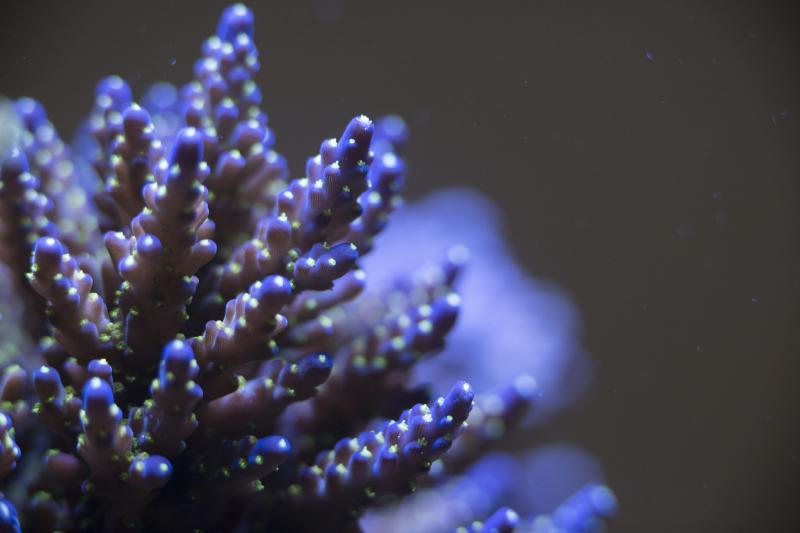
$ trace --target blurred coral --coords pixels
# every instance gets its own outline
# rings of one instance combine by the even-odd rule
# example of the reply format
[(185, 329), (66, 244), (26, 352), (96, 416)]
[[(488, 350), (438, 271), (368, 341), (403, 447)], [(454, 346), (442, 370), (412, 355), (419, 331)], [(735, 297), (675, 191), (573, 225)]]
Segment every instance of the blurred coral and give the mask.
[(98, 82), (94, 104), (73, 145), (62, 142), (40, 103), (25, 97), (0, 109), (18, 128), (4, 129), (0, 189), (0, 474), (0, 531), (358, 531), (595, 531), (616, 506), (612, 493), (602, 485), (588, 485), (551, 512), (526, 504), (511, 432), (532, 422), (541, 422), (578, 394), (589, 376), (577, 338), (575, 314), (564, 296), (529, 279), (513, 261), (492, 208), (477, 192), (446, 191), (401, 210), (408, 130), (400, 117), (353, 117), (338, 138), (324, 140), (301, 178), (291, 180), (285, 159), (277, 152), (255, 77), (259, 70), (252, 11), (237, 3), (224, 11), (215, 34), (204, 42), (193, 80), (180, 90), (163, 81), (150, 87), (137, 104), (126, 81), (114, 75)]

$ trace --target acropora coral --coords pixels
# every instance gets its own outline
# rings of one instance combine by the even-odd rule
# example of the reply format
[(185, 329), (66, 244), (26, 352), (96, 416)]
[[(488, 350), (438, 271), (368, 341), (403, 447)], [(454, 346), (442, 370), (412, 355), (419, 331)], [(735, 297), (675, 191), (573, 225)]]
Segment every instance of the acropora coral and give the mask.
[[(495, 315), (471, 329), (472, 340), (461, 342), (449, 368), (432, 366), (463, 310), (458, 280), (469, 267), (465, 247), (444, 248), (413, 273), (402, 257), (410, 250), (395, 247), (382, 282), (367, 289), (368, 274), (383, 267), (366, 261), (401, 201), (408, 130), (400, 118), (352, 118), (338, 138), (326, 139), (306, 165), (304, 178), (290, 179), (287, 163), (277, 151), (255, 80), (259, 67), (252, 12), (240, 3), (225, 9), (215, 34), (205, 41), (191, 81), (179, 91), (161, 81), (135, 102), (129, 84), (114, 75), (98, 82), (93, 107), (71, 146), (60, 139), (40, 103), (26, 97), (12, 104), (19, 132), (4, 128), (11, 145), (2, 160), (0, 188), (0, 298), (3, 302), (0, 326), (0, 430), (0, 531), (374, 531), (430, 529), (406, 502), (434, 502), (441, 513), (440, 527), (473, 532), (594, 532), (615, 507), (613, 494), (602, 485), (588, 485), (551, 513), (527, 514), (503, 506), (515, 471), (509, 454), (497, 452), (540, 401), (546, 411), (560, 395), (541, 392), (560, 386), (561, 363), (548, 357), (526, 368), (542, 372), (541, 382), (505, 361), (516, 337), (503, 337), (502, 322), (523, 318), (527, 310), (504, 303), (484, 284), (483, 313)], [(472, 251), (495, 263), (510, 284), (522, 276), (502, 249), (486, 247)], [(476, 372), (482, 388), (477, 393), (454, 373)], [(425, 237), (423, 228), (410, 228), (403, 234), (409, 248)], [(439, 394), (435, 387), (446, 379), (450, 385)]]

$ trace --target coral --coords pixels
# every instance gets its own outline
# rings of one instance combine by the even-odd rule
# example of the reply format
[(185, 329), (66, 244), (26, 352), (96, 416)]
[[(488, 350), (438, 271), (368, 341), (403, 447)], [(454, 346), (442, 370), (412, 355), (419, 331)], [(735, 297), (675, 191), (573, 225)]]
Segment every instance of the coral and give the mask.
[[(495, 316), (469, 329), (473, 340), (464, 341), (461, 315), (474, 288), (466, 248), (437, 246), (426, 264), (414, 264), (410, 256), (434, 242), (419, 228), (396, 227), (410, 243), (381, 240), (401, 207), (408, 129), (400, 117), (353, 117), (339, 137), (323, 141), (300, 178), (290, 179), (286, 160), (278, 154), (255, 78), (260, 68), (251, 11), (239, 3), (224, 10), (216, 33), (205, 42), (191, 82), (179, 90), (161, 81), (147, 90), (137, 104), (126, 81), (114, 75), (97, 83), (94, 104), (72, 147), (60, 139), (40, 103), (25, 97), (1, 110), (14, 116), (14, 129), (3, 130), (4, 155), (0, 167), (0, 364), (0, 531), (305, 531), (412, 530), (594, 532), (615, 507), (614, 495), (602, 485), (588, 485), (551, 512), (531, 511), (514, 485), (515, 459), (491, 450), (509, 448), (514, 430), (528, 425), (542, 405), (549, 415), (571, 395), (558, 392), (573, 358), (558, 344), (546, 358), (514, 354), (510, 343), (543, 328), (525, 328), (526, 307), (500, 301), (499, 291), (477, 297), (483, 313)], [(489, 243), (500, 230), (482, 222), (471, 254), (496, 268), (477, 289), (487, 292), (502, 272), (506, 283), (522, 278), (507, 251)], [(448, 344), (458, 346), (457, 364), (447, 363)], [(480, 385), (477, 392), (465, 380), (473, 370)], [(542, 370), (540, 382), (527, 374)]]

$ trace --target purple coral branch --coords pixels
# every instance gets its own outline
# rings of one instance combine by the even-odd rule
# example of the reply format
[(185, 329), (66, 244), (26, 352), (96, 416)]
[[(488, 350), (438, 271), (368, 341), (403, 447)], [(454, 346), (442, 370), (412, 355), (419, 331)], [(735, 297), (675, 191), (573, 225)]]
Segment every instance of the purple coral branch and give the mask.
[(246, 293), (241, 294), (227, 303), (223, 320), (209, 322), (202, 337), (195, 340), (194, 348), (202, 368), (233, 369), (247, 362), (272, 357), (274, 348), (269, 343), (273, 336), (286, 327), (286, 319), (279, 313), (288, 302), (292, 293), (290, 281), (280, 276), (268, 276), (264, 280), (255, 282)]
[(147, 184), (142, 191), (145, 207), (131, 222), (132, 237), (128, 238), (122, 233), (106, 233), (106, 244), (124, 282), (120, 288), (119, 303), (126, 344), (146, 362), (170, 339), (178, 333), (187, 317), (186, 308), (197, 288), (198, 280), (195, 275), (201, 267), (210, 261), (216, 253), (215, 242), (201, 237), (202, 227), (208, 218), (207, 191), (202, 183), (207, 173), (207, 165), (203, 162), (202, 139), (196, 130), (189, 128), (178, 133), (169, 164), (159, 164), (159, 178)]
[(264, 364), (257, 377), (243, 383), (234, 391), (205, 404), (200, 410), (199, 417), (204, 428), (208, 431), (227, 436), (235, 436), (251, 433), (262, 435), (271, 430), (279, 416), (290, 403), (306, 400), (314, 395), (318, 386), (328, 378), (332, 368), (332, 359), (326, 354), (321, 353), (307, 356), (297, 363), (289, 363), (280, 359), (273, 359)]
[(159, 170), (163, 155), (163, 147), (161, 141), (155, 136), (154, 127), (147, 111), (133, 103), (123, 111), (121, 117), (122, 123), (120, 132), (111, 145), (111, 154), (109, 158), (111, 167), (106, 178), (105, 192), (113, 205), (118, 223), (122, 228), (129, 228), (131, 221), (145, 206), (141, 191), (145, 185), (155, 180), (154, 170)]
[(31, 266), (28, 278), (34, 290), (47, 301), (49, 319), (55, 330), (55, 338), (70, 353), (85, 362), (101, 354), (113, 354), (112, 340), (109, 331), (111, 324), (105, 302), (97, 293), (91, 292), (93, 281), (92, 277), (81, 270), (76, 259), (69, 254), (61, 242), (51, 237), (37, 239), (31, 258)]
[(185, 448), (184, 440), (197, 428), (198, 422), (193, 410), (203, 396), (203, 391), (196, 381), (199, 371), (190, 343), (176, 339), (165, 347), (159, 367), (158, 377), (153, 380), (150, 389), (152, 399), (146, 402), (141, 414), (143, 418), (143, 426), (137, 438), (141, 446), (148, 452), (162, 454), (169, 457), (179, 455)]
[(455, 384), (446, 397), (441, 397), (429, 405), (419, 404), (406, 411), (395, 421), (386, 421), (378, 430), (361, 433), (357, 438), (340, 440), (332, 450), (320, 452), (314, 464), (302, 468), (298, 476), (298, 483), (289, 490), (290, 500), (297, 509), (295, 520), (302, 520), (305, 512), (313, 512), (317, 516), (351, 516), (358, 513), (369, 501), (379, 496), (402, 494), (413, 488), (414, 480), (429, 469), (431, 462), (447, 451), (460, 433), (471, 408), (474, 394), (466, 381)]

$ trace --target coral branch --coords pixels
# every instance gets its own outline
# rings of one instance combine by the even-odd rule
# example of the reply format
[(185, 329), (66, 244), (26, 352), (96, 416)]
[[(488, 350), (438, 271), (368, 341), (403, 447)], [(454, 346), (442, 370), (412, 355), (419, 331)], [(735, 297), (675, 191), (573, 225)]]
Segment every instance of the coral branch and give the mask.
[(202, 160), (202, 139), (197, 131), (191, 128), (179, 131), (169, 164), (154, 182), (147, 183), (143, 191), (145, 207), (131, 222), (132, 237), (128, 238), (119, 233), (107, 233), (106, 244), (123, 280), (119, 302), (124, 321), (125, 339), (129, 347), (147, 362), (151, 361), (165, 343), (177, 334), (186, 319), (186, 306), (194, 294), (198, 281), (195, 275), (200, 268), (211, 260), (217, 251), (213, 241), (199, 238), (198, 233), (208, 215), (207, 192), (202, 183), (207, 173), (207, 166)]
[(28, 413), (28, 404), (25, 398), (25, 389), (28, 378), (27, 373), (23, 368), (16, 364), (12, 364), (4, 369), (0, 378), (0, 408), (10, 416), (15, 424), (18, 424), (24, 420)]
[(291, 452), (291, 447), (288, 441), (280, 436), (269, 436), (258, 439), (252, 436), (248, 436), (237, 441), (229, 442), (229, 448), (222, 453), (226, 456), (226, 463), (215, 471), (208, 479), (215, 493), (225, 493), (241, 497), (250, 495), (263, 489), (263, 485), (259, 480), (267, 476), (288, 459)]
[(16, 109), (25, 127), (20, 141), (31, 166), (31, 173), (40, 179), (42, 193), (52, 202), (49, 215), (58, 228), (58, 237), (65, 242), (76, 255), (93, 252), (97, 244), (97, 218), (95, 210), (86, 191), (81, 185), (77, 169), (72, 160), (69, 147), (60, 139), (53, 125), (49, 120), (41, 104), (29, 98), (24, 98), (17, 101)]
[(468, 427), (458, 442), (442, 461), (444, 469), (441, 474), (451, 475), (459, 472), (494, 444), (500, 442), (514, 430), (524, 417), (533, 407), (540, 394), (537, 382), (529, 375), (521, 375), (511, 384), (497, 392), (484, 393), (476, 396), (475, 406), (468, 419)]
[(0, 259), (12, 267), (20, 268), (19, 276), (25, 273), (24, 267), (27, 263), (34, 242), (40, 237), (57, 235), (57, 229), (47, 217), (47, 213), (52, 209), (52, 205), (40, 191), (40, 183), (29, 171), (27, 159), (22, 151), (13, 148), (5, 156), (0, 169), (0, 222), (2, 231), (0, 245)]
[(306, 357), (296, 364), (277, 359), (269, 360), (264, 366), (258, 377), (241, 384), (237, 390), (208, 403), (201, 408), (199, 415), (200, 421), (206, 430), (226, 436), (238, 436), (250, 433), (258, 435), (263, 435), (274, 427), (276, 419), (290, 403), (306, 400), (314, 395), (318, 386), (329, 376), (332, 366), (332, 360), (327, 354), (314, 354)]
[(379, 430), (365, 432), (354, 439), (343, 439), (331, 451), (321, 452), (313, 465), (302, 468), (298, 475), (298, 482), (290, 491), (290, 500), (299, 511), (290, 519), (302, 521), (307, 511), (317, 518), (328, 515), (337, 516), (341, 519), (354, 516), (374, 497), (406, 493), (411, 487), (416, 477), (428, 470), (432, 461), (447, 451), (461, 432), (472, 405), (473, 393), (467, 382), (459, 382), (443, 397), (429, 405), (419, 404), (404, 412), (398, 420), (384, 423)]
[(12, 419), (4, 413), (0, 412), (0, 479), (5, 478), (14, 470), (21, 455), (21, 452), (15, 440), (15, 431), (13, 425)]
[(146, 110), (134, 104), (124, 110), (122, 117), (122, 130), (120, 136), (114, 141), (110, 158), (110, 171), (106, 181), (106, 193), (113, 203), (116, 210), (116, 215), (121, 227), (128, 228), (132, 219), (144, 208), (143, 191), (144, 186), (155, 181), (154, 169), (163, 170), (163, 166), (159, 169), (158, 165), (164, 165), (162, 143), (155, 136), (154, 127)]
[[(382, 321), (360, 325), (352, 338), (345, 343), (337, 355), (337, 370), (323, 388), (319, 396), (314, 399), (310, 412), (301, 414), (304, 418), (296, 422), (305, 431), (325, 430), (338, 432), (346, 431), (380, 413), (385, 404), (373, 398), (387, 399), (405, 383), (409, 369), (423, 357), (441, 349), (447, 334), (454, 326), (461, 304), (459, 295), (450, 289), (452, 278), (443, 278), (418, 283), (406, 292), (401, 290), (388, 296), (385, 300), (397, 302), (397, 309), (387, 312)], [(295, 326), (286, 337), (288, 346), (307, 339), (296, 337), (302, 329)]]
[(31, 268), (28, 277), (34, 290), (48, 302), (48, 316), (55, 330), (55, 336), (58, 341), (69, 353), (86, 362), (99, 355), (110, 357), (113, 353), (112, 341), (110, 332), (111, 324), (104, 300), (97, 294), (91, 291), (94, 280), (80, 269), (76, 259), (69, 255), (60, 241), (47, 237), (36, 241), (31, 260)]
[(33, 372), (33, 381), (36, 393), (39, 401), (35, 409), (41, 419), (56, 432), (73, 431), (77, 430), (79, 422), (79, 414), (81, 407), (81, 400), (71, 392), (65, 391), (60, 376), (56, 370), (47, 366), (43, 366)]
[(183, 92), (187, 104), (184, 115), (186, 123), (203, 131), (208, 152), (208, 160), (212, 170), (208, 185), (212, 193), (211, 208), (217, 215), (216, 220), (223, 250), (239, 242), (252, 231), (256, 221), (273, 206), (275, 195), (285, 186), (288, 170), (285, 159), (273, 150), (274, 135), (267, 127), (267, 117), (259, 107), (263, 98), (254, 80), (259, 70), (258, 53), (253, 41), (253, 13), (240, 3), (226, 9), (221, 18), (215, 35), (203, 44), (203, 58), (197, 62), (194, 69), (196, 81), (188, 85)]
[(120, 480), (119, 475), (126, 471), (130, 463), (129, 455), (132, 451), (133, 437), (130, 428), (122, 424), (122, 411), (114, 402), (112, 387), (101, 378), (93, 377), (84, 387), (82, 408), (80, 414), (83, 433), (79, 436), (77, 450), (79, 454), (90, 466), (93, 478), (98, 481), (107, 483)]
[(277, 313), (289, 302), (292, 292), (289, 280), (280, 276), (269, 276), (263, 280), (255, 282), (247, 293), (242, 294), (227, 303), (224, 320), (208, 322), (204, 335), (195, 342), (194, 348), (201, 366), (204, 370), (208, 367), (234, 368), (246, 362), (265, 358), (272, 355), (273, 349), (269, 342), (272, 337), (286, 327), (286, 318)]
[(533, 533), (549, 533), (555, 531), (569, 533), (580, 533), (588, 531), (597, 531), (601, 526), (601, 519), (612, 515), (616, 510), (617, 502), (613, 492), (603, 485), (592, 484), (583, 488), (564, 502), (552, 514), (539, 516), (533, 520), (530, 529)]
[(143, 430), (138, 439), (144, 449), (151, 453), (158, 453), (171, 457), (181, 453), (185, 447), (184, 440), (197, 428), (197, 420), (193, 411), (198, 402), (202, 399), (203, 391), (195, 381), (199, 369), (189, 342), (175, 340), (165, 347), (159, 369), (158, 378), (153, 381), (150, 388), (152, 400), (145, 404), (143, 416), (144, 421)]
[(408, 132), (404, 122), (398, 117), (385, 117), (377, 121), (371, 147), (376, 161), (371, 165), (368, 176), (369, 187), (358, 199), (363, 213), (350, 224), (349, 232), (344, 240), (355, 244), (362, 256), (371, 251), (374, 239), (385, 227), (392, 212), (402, 205), (401, 191), (404, 181), (405, 164), (399, 153), (405, 142)]

